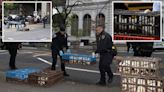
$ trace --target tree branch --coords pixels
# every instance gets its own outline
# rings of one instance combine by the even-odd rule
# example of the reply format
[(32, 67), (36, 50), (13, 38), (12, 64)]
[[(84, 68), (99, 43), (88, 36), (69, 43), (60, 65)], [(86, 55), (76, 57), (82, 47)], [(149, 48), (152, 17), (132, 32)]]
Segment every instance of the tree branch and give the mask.
[(59, 14), (62, 19), (63, 17), (63, 15), (62, 14), (56, 6), (55, 8)]
[[(71, 12), (73, 8), (73, 7), (79, 5), (77, 3), (82, 1), (77, 0), (74, 4), (70, 6), (68, 3), (67, 10), (69, 8), (71, 9), (67, 12), (66, 10), (66, 19), (68, 16)], [(69, 1), (70, 0), (68, 0), (68, 1)]]

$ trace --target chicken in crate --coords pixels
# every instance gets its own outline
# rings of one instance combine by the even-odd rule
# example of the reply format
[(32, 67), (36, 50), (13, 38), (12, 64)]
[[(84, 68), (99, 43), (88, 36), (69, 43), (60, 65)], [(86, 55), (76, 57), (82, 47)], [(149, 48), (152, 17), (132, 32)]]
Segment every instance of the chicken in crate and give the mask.
[(161, 60), (160, 58), (144, 57), (126, 57), (120, 61), (118, 65), (118, 72), (122, 75), (126, 75), (141, 76), (148, 76), (155, 77), (159, 75), (159, 64)]
[(121, 80), (122, 92), (164, 92), (164, 78), (160, 76), (159, 71), (159, 64), (161, 60), (160, 58), (148, 57), (133, 57), (128, 56), (130, 57), (116, 57), (115, 61), (116, 60), (119, 61), (118, 66), (118, 72), (119, 72), (121, 76)]
[(114, 11), (114, 19), (113, 17), (114, 25), (114, 40), (160, 40), (160, 12), (158, 11), (146, 12), (142, 11), (138, 11), (120, 10), (119, 9)]
[(143, 77), (139, 76), (133, 77), (135, 76), (128, 76), (130, 75), (126, 76), (124, 76), (126, 75), (122, 76), (122, 82), (121, 80), (122, 86), (122, 92), (164, 92), (164, 78), (158, 77), (151, 78), (149, 77)]

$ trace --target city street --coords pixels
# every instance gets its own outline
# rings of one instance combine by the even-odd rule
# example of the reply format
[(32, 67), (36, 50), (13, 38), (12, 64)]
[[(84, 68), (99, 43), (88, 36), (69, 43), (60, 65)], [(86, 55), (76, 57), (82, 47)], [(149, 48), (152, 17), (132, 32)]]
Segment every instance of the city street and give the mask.
[(25, 28), (29, 28), (29, 31), (17, 31), (17, 28), (16, 30), (15, 25), (12, 25), (12, 28), (6, 29), (8, 28), (4, 27), (4, 40), (7, 41), (30, 41), (34, 42), (36, 41), (45, 42), (50, 41), (51, 37), (51, 32), (50, 25), (48, 24), (46, 24), (46, 28), (43, 28), (43, 23), (38, 23), (40, 24), (30, 24), (25, 27)]
[[(85, 65), (67, 65), (66, 70), (67, 68), (67, 71), (70, 75), (70, 77), (66, 77), (62, 82), (60, 82), (53, 86), (48, 88), (43, 88), (25, 84), (19, 84), (9, 83), (5, 82), (5, 79), (4, 72), (10, 69), (8, 67), (9, 56), (8, 52), (4, 50), (5, 51), (0, 51), (0, 63), (1, 61), (0, 70), (0, 80), (1, 92), (45, 92), (78, 92), (110, 92), (108, 91), (115, 92), (121, 92), (121, 86), (120, 79), (121, 79), (118, 73), (116, 73), (117, 68), (116, 66), (117, 62), (115, 61), (113, 61), (112, 68), (115, 73), (115, 75), (114, 80), (112, 84), (109, 84), (105, 87), (103, 87), (95, 85), (95, 84), (99, 79), (98, 62), (96, 65), (88, 66), (90, 65), (83, 66)], [(22, 49), (18, 51), (16, 62), (18, 68), (30, 67), (43, 68), (50, 67), (52, 59), (51, 58), (51, 54), (50, 50), (34, 48), (29, 48), (23, 47)], [(87, 54), (91, 54), (92, 50), (88, 50), (84, 49), (77, 50), (73, 49), (75, 50), (70, 50), (74, 53), (80, 53)], [(164, 51), (160, 50), (162, 51), (156, 51), (153, 53), (153, 57), (159, 57), (163, 59), (161, 60), (164, 60), (163, 54), (164, 56)], [(160, 72), (161, 76), (164, 76), (164, 62), (162, 61), (160, 64)], [(119, 51), (118, 55), (125, 56), (127, 56), (126, 50), (122, 50), (124, 49), (120, 50)], [(59, 61), (58, 63), (58, 67), (60, 65)]]

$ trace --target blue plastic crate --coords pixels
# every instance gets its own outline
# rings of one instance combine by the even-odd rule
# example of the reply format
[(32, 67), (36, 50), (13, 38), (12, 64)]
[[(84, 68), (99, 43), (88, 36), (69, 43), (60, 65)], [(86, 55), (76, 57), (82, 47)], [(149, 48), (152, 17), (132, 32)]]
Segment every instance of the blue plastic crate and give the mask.
[(29, 74), (31, 73), (38, 72), (41, 70), (37, 68), (22, 68), (24, 69), (20, 69), (8, 71), (4, 74), (6, 74), (6, 77), (11, 78), (16, 78), (22, 80), (23, 80), (27, 79)]
[(84, 60), (90, 62), (96, 62), (96, 57), (93, 57), (90, 55), (77, 54), (73, 54), (69, 53), (70, 54), (66, 53), (62, 55), (62, 59), (70, 61), (68, 60)]

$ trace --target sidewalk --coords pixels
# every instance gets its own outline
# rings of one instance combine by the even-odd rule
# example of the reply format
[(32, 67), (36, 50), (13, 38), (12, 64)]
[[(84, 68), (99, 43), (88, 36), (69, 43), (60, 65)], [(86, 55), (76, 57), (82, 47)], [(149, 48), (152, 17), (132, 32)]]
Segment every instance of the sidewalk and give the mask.
[(42, 41), (50, 40), (51, 35), (50, 37), (51, 30), (50, 27), (49, 23), (48, 25), (47, 23), (46, 28), (43, 28), (43, 24), (42, 23), (38, 24), (34, 24), (28, 25), (24, 28), (28, 28), (31, 30), (27, 31), (17, 31), (14, 24), (12, 27), (13, 28), (6, 29), (5, 27), (4, 32), (4, 39), (7, 40), (12, 40), (10, 41), (15, 40), (44, 40)]

